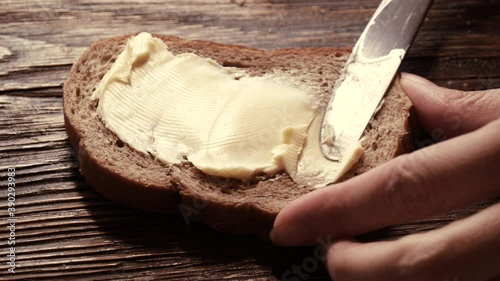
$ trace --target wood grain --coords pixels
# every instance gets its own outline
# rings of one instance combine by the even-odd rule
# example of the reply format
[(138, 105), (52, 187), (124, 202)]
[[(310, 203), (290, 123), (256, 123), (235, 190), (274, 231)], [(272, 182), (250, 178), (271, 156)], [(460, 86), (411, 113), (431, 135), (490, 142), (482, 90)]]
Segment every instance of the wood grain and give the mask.
[[(16, 167), (16, 251), (16, 274), (8, 274), (4, 257), (0, 267), (0, 280), (280, 280), (284, 272), (313, 254), (313, 248), (280, 248), (252, 237), (242, 237), (219, 233), (195, 223), (187, 225), (181, 217), (146, 213), (115, 205), (101, 197), (88, 186), (79, 174), (78, 165), (65, 134), (61, 104), (62, 84), (67, 77), (71, 66), (87, 46), (98, 39), (143, 30), (193, 39), (202, 39), (267, 49), (317, 46), (351, 47), (378, 4), (378, 0), (332, 1), (199, 0), (134, 1), (2, 1), (0, 7), (0, 210), (7, 214), (6, 173), (8, 167)], [(467, 90), (475, 90), (500, 87), (500, 6), (496, 0), (436, 0), (402, 68), (427, 77), (444, 86)], [(362, 236), (361, 240), (394, 239), (406, 234), (435, 228), (480, 210), (491, 203), (483, 203), (436, 218), (389, 228)], [(308, 280), (329, 280), (326, 271), (321, 267), (308, 276)], [(5, 233), (7, 219), (0, 221), (2, 230), (1, 253), (7, 252)]]

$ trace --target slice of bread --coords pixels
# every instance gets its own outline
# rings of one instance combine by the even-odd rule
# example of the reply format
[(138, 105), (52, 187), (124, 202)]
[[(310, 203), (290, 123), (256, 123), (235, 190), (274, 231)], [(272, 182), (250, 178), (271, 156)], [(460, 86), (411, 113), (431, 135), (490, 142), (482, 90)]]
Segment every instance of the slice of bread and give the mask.
[[(189, 220), (202, 222), (222, 231), (241, 234), (254, 234), (266, 238), (278, 213), (287, 203), (314, 189), (295, 184), (285, 172), (272, 177), (261, 176), (245, 181), (213, 177), (204, 174), (189, 163), (166, 165), (157, 161), (151, 156), (136, 151), (118, 139), (116, 135), (105, 127), (96, 112), (97, 101), (90, 99), (93, 91), (132, 35), (107, 39), (94, 43), (73, 66), (69, 78), (65, 83), (63, 96), (65, 124), (72, 145), (77, 152), (82, 174), (89, 184), (104, 196), (120, 204), (146, 210), (169, 213), (180, 212)], [(226, 45), (203, 41), (189, 41), (169, 36), (153, 35), (163, 40), (174, 54), (192, 52), (202, 57), (212, 58), (224, 66), (242, 69), (249, 75), (258, 76), (274, 72), (283, 72), (314, 90), (317, 101), (324, 105), (328, 102), (331, 89), (348, 57), (350, 51), (327, 48), (285, 49), (267, 51), (233, 45)], [(366, 171), (411, 149), (410, 122), (411, 103), (402, 91), (397, 78), (386, 97), (382, 107), (367, 127), (363, 144), (365, 152), (358, 163), (344, 176), (344, 180)]]

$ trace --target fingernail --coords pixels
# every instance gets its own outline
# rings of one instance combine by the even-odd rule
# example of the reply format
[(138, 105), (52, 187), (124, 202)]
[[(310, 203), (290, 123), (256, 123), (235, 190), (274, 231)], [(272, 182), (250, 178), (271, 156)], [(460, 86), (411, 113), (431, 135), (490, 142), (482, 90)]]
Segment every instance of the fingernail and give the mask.
[(400, 84), (403, 91), (410, 99), (414, 105), (418, 106), (425, 106), (429, 104), (437, 104), (441, 103), (442, 92), (440, 87), (428, 80), (419, 76), (413, 74), (405, 73), (401, 74)]
[(400, 79), (401, 84), (405, 84), (409, 83), (416, 84), (414, 83), (424, 86), (430, 87), (434, 87), (437, 85), (432, 82), (424, 78), (413, 74), (407, 73), (401, 73), (401, 81)]
[(309, 231), (303, 226), (299, 224), (295, 223), (285, 223), (274, 227), (271, 231), (269, 236), (272, 242), (277, 245), (284, 246), (297, 246), (301, 245), (312, 244), (311, 242), (314, 242), (314, 240), (310, 241), (311, 239), (311, 235)]

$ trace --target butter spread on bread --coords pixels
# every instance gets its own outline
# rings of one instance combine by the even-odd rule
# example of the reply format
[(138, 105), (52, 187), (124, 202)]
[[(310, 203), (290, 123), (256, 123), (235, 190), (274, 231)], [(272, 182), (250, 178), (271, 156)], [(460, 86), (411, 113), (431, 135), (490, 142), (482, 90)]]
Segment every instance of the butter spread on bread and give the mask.
[(318, 107), (314, 102), (313, 90), (297, 84), (292, 77), (277, 72), (261, 76), (249, 76), (220, 65), (216, 61), (190, 53), (172, 54), (162, 40), (153, 37), (148, 33), (141, 33), (130, 39), (112, 66), (99, 83), (92, 97), (99, 100), (97, 112), (104, 124), (124, 142), (140, 152), (153, 155), (157, 159), (167, 164), (178, 164), (186, 160), (208, 175), (240, 179), (248, 179), (262, 172), (270, 176), (285, 170), (296, 183), (317, 187), (321, 187), (337, 180), (354, 165), (364, 152), (359, 143), (345, 155), (341, 163), (329, 161), (321, 155), (319, 147), (319, 129), (321, 121)]
[[(267, 239), (275, 218), (280, 210), (297, 198), (313, 191), (314, 187), (298, 184), (284, 171), (272, 176), (258, 176), (250, 180), (242, 180), (209, 176), (187, 161), (177, 164), (165, 164), (125, 143), (106, 127), (97, 113), (98, 100), (92, 98), (95, 89), (126, 47), (128, 40), (135, 35), (128, 34), (104, 39), (93, 43), (72, 66), (70, 74), (63, 87), (64, 120), (69, 139), (79, 163), (79, 169), (86, 182), (103, 196), (119, 204), (144, 210), (166, 213), (174, 213), (191, 208), (197, 211), (189, 216), (189, 220), (200, 222), (220, 231), (242, 234), (253, 234)], [(298, 87), (303, 86), (313, 90), (315, 106), (325, 107), (330, 97), (333, 84), (339, 77), (340, 72), (350, 54), (349, 50), (334, 48), (296, 48), (265, 50), (200, 40), (188, 40), (166, 35), (153, 34), (154, 38), (162, 40), (173, 54), (194, 53), (201, 57), (211, 59), (233, 71), (251, 76), (264, 76), (278, 73), (276, 81), (283, 77), (293, 77)], [(397, 77), (380, 108), (365, 130), (362, 144), (364, 153), (356, 163), (339, 181), (346, 180), (363, 173), (392, 159), (398, 155), (412, 150), (413, 132), (409, 126), (414, 122), (411, 103), (402, 90)]]

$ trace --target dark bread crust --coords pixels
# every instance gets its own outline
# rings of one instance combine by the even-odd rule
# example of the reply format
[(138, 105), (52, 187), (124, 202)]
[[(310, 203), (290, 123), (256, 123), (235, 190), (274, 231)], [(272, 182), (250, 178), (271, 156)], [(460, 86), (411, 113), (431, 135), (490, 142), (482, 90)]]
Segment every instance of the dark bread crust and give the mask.
[[(190, 214), (192, 219), (209, 225), (218, 230), (234, 233), (255, 235), (266, 237), (278, 212), (288, 203), (313, 189), (295, 184), (285, 172), (271, 178), (260, 177), (247, 181), (229, 180), (205, 175), (188, 163), (177, 165), (167, 165), (157, 162), (153, 157), (137, 152), (119, 140), (100, 120), (95, 111), (97, 103), (90, 98), (94, 89), (121, 51), (130, 35), (102, 40), (93, 44), (72, 68), (69, 79), (65, 82), (63, 99), (65, 124), (73, 148), (77, 151), (81, 172), (89, 184), (104, 196), (120, 204), (150, 211), (169, 213), (181, 211), (185, 214)], [(348, 56), (350, 51), (327, 48), (286, 49), (267, 51), (232, 45), (226, 45), (204, 41), (188, 41), (170, 36), (153, 35), (166, 42), (170, 51), (174, 53), (191, 52), (214, 59), (224, 66), (242, 68), (252, 76), (278, 71), (297, 77), (297, 83), (304, 83), (317, 90), (316, 99), (323, 106), (329, 98), (329, 92)], [(402, 153), (411, 149), (409, 123), (411, 104), (409, 100), (402, 92), (397, 79), (386, 98), (386, 102), (365, 132), (366, 140), (363, 145), (366, 153), (350, 172), (344, 176), (344, 180), (370, 169)]]

